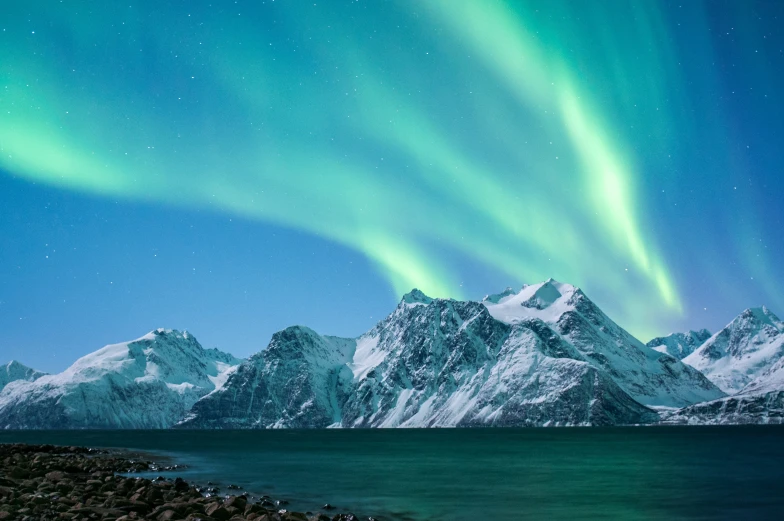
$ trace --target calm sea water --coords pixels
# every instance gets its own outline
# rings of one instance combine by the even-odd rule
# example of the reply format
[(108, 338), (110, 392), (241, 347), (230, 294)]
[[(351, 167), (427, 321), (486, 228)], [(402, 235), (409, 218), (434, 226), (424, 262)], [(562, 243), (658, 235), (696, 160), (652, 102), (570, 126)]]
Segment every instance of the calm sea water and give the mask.
[(74, 431), (0, 432), (0, 442), (56, 443), (133, 449), (165, 455), (190, 466), (178, 475), (197, 482), (234, 483), (253, 493), (288, 499), (293, 509), (316, 509), (328, 501), (342, 509), (391, 520), (545, 519), (556, 520), (609, 519), (636, 520), (705, 520), (784, 519), (784, 428), (776, 426), (698, 427), (390, 430), (246, 431)]

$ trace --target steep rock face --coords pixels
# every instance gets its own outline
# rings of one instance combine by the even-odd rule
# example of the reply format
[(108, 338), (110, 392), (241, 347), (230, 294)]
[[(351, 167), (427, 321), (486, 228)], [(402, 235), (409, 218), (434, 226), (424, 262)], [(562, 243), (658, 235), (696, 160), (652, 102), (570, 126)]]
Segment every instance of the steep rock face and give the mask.
[(359, 339), (339, 339), (321, 336), (304, 328), (291, 328), (274, 336), (269, 348), (243, 363), (222, 389), (200, 400), (182, 426), (196, 428), (241, 427), (414, 427), (500, 425), (598, 425), (654, 422), (658, 416), (626, 394), (607, 373), (593, 364), (546, 323), (535, 317), (509, 324), (494, 319), (482, 303), (428, 298), (417, 290), (406, 295), (393, 313)]
[(421, 427), (450, 426), (595, 425), (651, 422), (656, 416), (627, 395), (607, 376), (593, 367), (570, 345), (541, 320), (533, 319), (510, 325), (494, 320), (485, 307), (477, 303), (440, 300), (426, 306), (400, 309), (360, 340), (374, 346), (373, 351), (401, 354), (387, 357), (367, 373), (365, 364), (360, 364), (355, 373), (357, 389), (345, 407), (343, 426)]
[(3, 366), (0, 366), (0, 391), (9, 383), (16, 380), (33, 381), (47, 374), (28, 367), (14, 360), (13, 360)]
[(515, 324), (531, 318), (538, 318), (549, 325), (593, 366), (603, 371), (634, 399), (646, 405), (679, 407), (720, 397), (724, 394), (698, 371), (670, 356), (650, 349), (610, 319), (578, 288), (552, 280), (543, 283), (524, 287), (520, 292), (499, 299), (495, 302), (485, 299), (484, 304), (495, 318), (509, 324)]
[(721, 389), (728, 394), (737, 394), (758, 378), (770, 371), (784, 356), (784, 324), (766, 307), (745, 310), (728, 325), (710, 338), (706, 342), (683, 361), (702, 372)]
[(216, 350), (205, 350), (190, 334), (159, 329), (135, 341), (107, 346), (78, 360), (61, 374), (42, 376), (31, 382), (19, 380), (9, 383), (0, 393), (0, 428), (41, 428), (45, 429), (68, 428), (166, 428), (179, 420), (198, 399), (220, 386), (239, 361), (230, 355)]
[(665, 353), (681, 360), (692, 353), (711, 337), (711, 333), (704, 328), (699, 331), (690, 331), (686, 333), (673, 333), (667, 336), (654, 338), (645, 345), (659, 352)]
[(260, 352), (245, 360), (229, 378), (225, 386), (196, 403), (182, 425), (201, 428), (311, 428), (324, 427), (340, 422), (340, 400), (345, 399), (341, 390), (341, 383), (351, 372), (347, 365), (356, 344), (356, 340), (322, 336), (305, 327), (294, 326), (275, 334), (266, 350)]

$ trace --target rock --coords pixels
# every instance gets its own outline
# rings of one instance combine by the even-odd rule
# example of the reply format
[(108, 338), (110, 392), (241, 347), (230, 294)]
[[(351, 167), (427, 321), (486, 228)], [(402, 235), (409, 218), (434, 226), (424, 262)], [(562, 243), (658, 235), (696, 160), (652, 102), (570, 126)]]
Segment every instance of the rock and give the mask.
[(221, 504), (217, 503), (210, 503), (205, 509), (205, 514), (218, 520), (223, 521), (227, 520), (232, 516)]
[(154, 503), (162, 500), (163, 494), (160, 488), (156, 487), (151, 487), (145, 495), (145, 499), (150, 503)]
[(142, 501), (131, 501), (131, 504), (126, 506), (120, 507), (120, 510), (130, 513), (133, 512), (138, 513), (136, 514), (146, 515), (151, 509), (150, 505)]
[(29, 471), (17, 466), (15, 466), (9, 470), (8, 474), (11, 478), (22, 479), (28, 478), (30, 475)]
[[(269, 496), (262, 496), (260, 503), (249, 503), (247, 495), (243, 494), (222, 499), (203, 497), (197, 489), (180, 478), (170, 481), (152, 480), (116, 475), (112, 472), (126, 472), (130, 469), (145, 469), (151, 466), (149, 462), (128, 460), (107, 453), (82, 449), (66, 450), (60, 447), (44, 448), (38, 446), (0, 444), (0, 520), (26, 520), (127, 521), (141, 520), (162, 521), (186, 520), (193, 521), (329, 521), (329, 516), (292, 512), (285, 509), (273, 513), (270, 509), (288, 503), (284, 501), (273, 502)], [(357, 519), (343, 516), (342, 520)]]
[(172, 521), (170, 520), (178, 519), (179, 517), (176, 511), (172, 510), (165, 510), (156, 517), (157, 521)]
[(57, 483), (63, 480), (66, 476), (64, 472), (60, 471), (51, 471), (53, 472), (49, 472), (45, 475), (46, 479), (52, 482)]
[(224, 507), (228, 508), (233, 507), (238, 509), (244, 511), (247, 505), (247, 497), (243, 495), (239, 496), (231, 496), (223, 502)]

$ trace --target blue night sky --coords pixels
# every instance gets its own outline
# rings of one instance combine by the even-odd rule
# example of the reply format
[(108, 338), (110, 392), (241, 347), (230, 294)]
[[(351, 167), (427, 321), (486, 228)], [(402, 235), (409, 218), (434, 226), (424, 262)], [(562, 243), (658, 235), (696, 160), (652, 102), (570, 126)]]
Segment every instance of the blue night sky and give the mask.
[(204, 344), (245, 357), (265, 347), (273, 332), (300, 323), (326, 334), (356, 337), (392, 310), (404, 292), (416, 287), (435, 297), (472, 298), (552, 277), (582, 287), (611, 317), (643, 340), (673, 331), (705, 327), (715, 331), (747, 307), (763, 305), (784, 314), (784, 171), (784, 2), (420, 0), (299, 2), (295, 1), (129, 2), (33, 0), (0, 4), (0, 359), (16, 359), (43, 371), (57, 371), (104, 344), (134, 339), (157, 327), (188, 329)]

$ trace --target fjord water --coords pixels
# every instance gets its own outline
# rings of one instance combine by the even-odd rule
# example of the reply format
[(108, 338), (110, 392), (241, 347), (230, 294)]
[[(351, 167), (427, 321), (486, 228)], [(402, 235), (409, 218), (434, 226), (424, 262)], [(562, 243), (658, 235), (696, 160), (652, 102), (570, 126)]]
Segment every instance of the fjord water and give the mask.
[(238, 484), (250, 493), (288, 500), (293, 510), (316, 510), (327, 501), (341, 509), (385, 519), (440, 520), (498, 519), (579, 519), (670, 520), (780, 519), (784, 508), (784, 428), (779, 426), (707, 427), (370, 430), (201, 431), (0, 431), (0, 442), (48, 443), (131, 449), (164, 455), (189, 466), (177, 475), (199, 483)]

